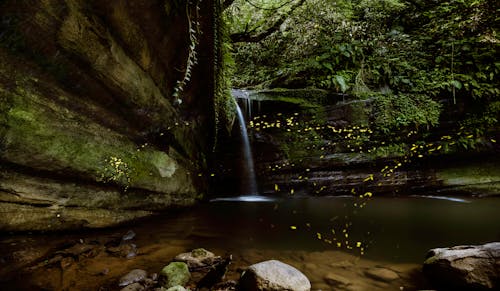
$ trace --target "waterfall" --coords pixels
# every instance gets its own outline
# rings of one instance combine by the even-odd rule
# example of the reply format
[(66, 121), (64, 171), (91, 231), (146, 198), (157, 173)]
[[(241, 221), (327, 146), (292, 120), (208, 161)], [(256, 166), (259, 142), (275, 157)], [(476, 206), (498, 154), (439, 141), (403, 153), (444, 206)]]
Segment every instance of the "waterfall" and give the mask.
[(242, 191), (244, 195), (254, 195), (258, 194), (254, 164), (253, 157), (250, 145), (248, 134), (244, 117), (242, 112), (237, 101), (236, 106), (237, 114), (240, 125), (240, 132), (242, 139), (242, 148), (244, 160), (243, 167), (243, 172), (242, 183), (243, 187)]

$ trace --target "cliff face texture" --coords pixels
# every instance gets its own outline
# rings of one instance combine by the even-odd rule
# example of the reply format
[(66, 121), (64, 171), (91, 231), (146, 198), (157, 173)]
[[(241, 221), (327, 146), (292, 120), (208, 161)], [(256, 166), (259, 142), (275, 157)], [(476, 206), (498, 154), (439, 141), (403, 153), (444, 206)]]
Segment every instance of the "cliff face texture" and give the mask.
[(105, 227), (174, 207), (192, 204), (205, 188), (204, 182), (198, 177), (206, 165), (206, 155), (212, 147), (214, 122), (213, 72), (214, 52), (213, 0), (189, 1), (63, 0), (1, 0), (0, 8), (0, 231), (41, 230)]

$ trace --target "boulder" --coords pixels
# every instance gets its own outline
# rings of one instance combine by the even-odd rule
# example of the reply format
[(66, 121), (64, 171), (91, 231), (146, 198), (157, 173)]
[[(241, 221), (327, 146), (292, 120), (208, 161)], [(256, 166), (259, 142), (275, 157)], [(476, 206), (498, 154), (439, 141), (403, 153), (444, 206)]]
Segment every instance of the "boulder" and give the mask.
[(266, 290), (271, 291), (275, 290), (304, 291), (308, 291), (312, 288), (310, 282), (305, 275), (295, 268), (282, 262), (275, 260), (269, 260), (252, 265), (244, 272), (240, 280), (240, 286), (241, 290), (251, 291), (258, 290)]
[(161, 269), (160, 277), (160, 281), (162, 286), (166, 288), (170, 288), (178, 285), (182, 286), (188, 283), (191, 277), (187, 264), (182, 262), (173, 262)]
[(439, 288), (457, 290), (498, 290), (500, 287), (500, 241), (483, 245), (473, 245), (457, 246), (449, 248), (437, 248), (429, 250), (423, 269), (424, 273), (433, 284)]

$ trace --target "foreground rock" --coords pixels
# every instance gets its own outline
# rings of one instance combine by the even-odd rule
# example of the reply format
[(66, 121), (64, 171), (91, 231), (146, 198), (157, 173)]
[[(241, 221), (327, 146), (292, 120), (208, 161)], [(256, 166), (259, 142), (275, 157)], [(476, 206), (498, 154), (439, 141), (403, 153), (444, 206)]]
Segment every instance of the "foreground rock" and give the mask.
[(245, 271), (240, 280), (240, 286), (241, 290), (251, 291), (256, 290), (267, 290), (271, 291), (275, 290), (304, 291), (308, 291), (311, 289), (311, 285), (307, 277), (298, 270), (291, 266), (276, 260), (270, 260), (252, 265)]
[(147, 276), (147, 272), (143, 270), (139, 269), (135, 269), (131, 271), (126, 275), (119, 279), (119, 286), (126, 286), (134, 283), (143, 281)]
[(441, 248), (431, 249), (428, 254), (423, 269), (425, 274), (433, 284), (440, 288), (454, 290), (498, 290), (500, 287), (500, 242), (496, 242), (483, 245), (473, 246), (459, 246), (448, 248)]
[(191, 275), (188, 268), (187, 264), (180, 262), (173, 262), (163, 268), (160, 274), (160, 281), (162, 286), (166, 288), (170, 288), (176, 286), (182, 286), (188, 283), (191, 278)]
[(174, 261), (183, 262), (187, 264), (190, 270), (205, 268), (209, 267), (221, 261), (221, 256), (215, 256), (213, 253), (202, 248), (198, 248), (186, 253), (182, 253), (178, 255), (174, 258)]

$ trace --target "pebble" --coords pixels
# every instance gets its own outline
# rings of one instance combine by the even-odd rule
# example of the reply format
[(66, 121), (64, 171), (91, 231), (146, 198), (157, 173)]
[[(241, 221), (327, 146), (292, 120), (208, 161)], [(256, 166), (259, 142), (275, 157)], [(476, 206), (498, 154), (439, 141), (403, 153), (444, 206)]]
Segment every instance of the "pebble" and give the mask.
[(122, 241), (133, 240), (131, 239), (135, 238), (136, 234), (133, 230), (129, 230), (124, 236), (123, 234)]

